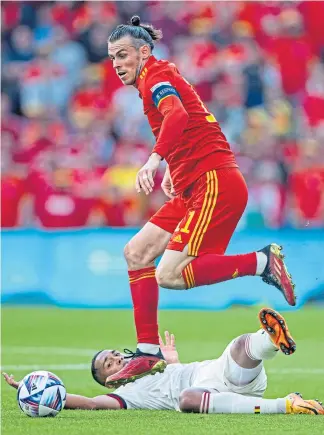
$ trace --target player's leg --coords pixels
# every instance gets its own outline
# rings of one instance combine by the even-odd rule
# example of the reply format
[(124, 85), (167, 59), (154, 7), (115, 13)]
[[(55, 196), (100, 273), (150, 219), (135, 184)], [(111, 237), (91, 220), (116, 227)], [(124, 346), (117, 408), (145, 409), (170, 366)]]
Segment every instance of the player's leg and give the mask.
[[(295, 350), (296, 346), (284, 318), (278, 313), (271, 309), (265, 308), (259, 312), (259, 320), (262, 328), (256, 332), (242, 335), (235, 339), (225, 351), (222, 357), (224, 359), (223, 374), (226, 385), (231, 391), (223, 394), (221, 399), (213, 397), (211, 406), (209, 411), (215, 412), (268, 413), (282, 413), (286, 412), (286, 398), (273, 400), (265, 400), (261, 398), (266, 388), (267, 380), (263, 365), (263, 361), (272, 359), (277, 355), (279, 350), (288, 355), (292, 354)], [(255, 397), (244, 397), (246, 395)]]
[(219, 413), (303, 413), (309, 414), (324, 413), (323, 406), (313, 401), (305, 401), (298, 395), (292, 394), (284, 398), (274, 399), (261, 399), (266, 387), (266, 378), (263, 367), (263, 359), (273, 359), (279, 349), (284, 353), (289, 355), (294, 352), (296, 347), (284, 318), (273, 310), (265, 308), (260, 311), (259, 317), (262, 329), (255, 333), (242, 335), (232, 342), (221, 357), (224, 361), (224, 375), (226, 386), (232, 390), (231, 392), (219, 392), (197, 388), (192, 388), (182, 391), (180, 398), (180, 409), (184, 412)]
[(158, 321), (157, 317), (158, 307), (158, 286), (155, 275), (155, 259), (163, 253), (172, 233), (185, 212), (180, 198), (175, 198), (165, 203), (162, 207), (141, 230), (128, 243), (125, 248), (124, 253), (128, 266), (129, 280), (134, 309), (134, 316), (137, 335), (137, 349), (132, 360), (119, 372), (107, 379), (106, 385), (113, 387), (133, 381), (149, 373), (153, 374), (158, 371), (163, 371), (166, 365), (160, 350), (158, 332)]
[(224, 255), (228, 245), (246, 205), (247, 199), (247, 190), (244, 179), (238, 170), (232, 168), (208, 172), (197, 183), (188, 203), (188, 210), (178, 229), (173, 235), (157, 269), (157, 281), (161, 287), (177, 289), (187, 289), (193, 287), (221, 282), (235, 278), (250, 275), (261, 275), (264, 281), (275, 286), (283, 293), (289, 304), (294, 305), (295, 301), (293, 285), (285, 265), (278, 245), (272, 244), (260, 251), (239, 255)]
[(243, 387), (249, 384), (256, 379), (263, 369), (263, 360), (269, 360), (274, 358), (280, 349), (286, 356), (294, 353), (296, 349), (296, 345), (290, 333), (287, 325), (284, 319), (280, 314), (269, 308), (264, 308), (259, 313), (259, 318), (262, 328), (256, 332), (242, 335), (233, 341), (226, 353), (226, 361), (224, 371), (224, 375), (229, 382), (237, 387)]
[[(224, 281), (238, 276), (253, 275), (257, 272), (257, 257), (259, 256), (264, 268), (266, 264), (266, 256), (261, 252), (258, 256), (255, 252), (242, 255), (224, 256), (225, 251), (245, 208), (247, 201), (247, 187), (241, 174), (236, 168), (217, 171), (211, 171), (203, 176), (196, 184), (188, 202), (188, 211), (182, 222), (178, 231), (174, 234), (160, 263), (157, 272), (158, 284), (163, 287), (182, 289)], [(180, 236), (182, 244), (178, 242)]]
[(143, 352), (156, 353), (159, 351), (158, 326), (157, 314), (159, 293), (155, 275), (155, 259), (163, 253), (169, 241), (171, 234), (165, 230), (148, 221), (144, 226), (126, 245), (124, 251), (124, 255), (127, 262), (130, 287), (134, 310), (134, 317), (137, 335), (138, 346)]
[(263, 366), (263, 361), (272, 359), (277, 355), (279, 350), (286, 355), (290, 355), (296, 351), (296, 345), (290, 333), (285, 319), (277, 312), (269, 308), (263, 308), (259, 313), (259, 320), (262, 328), (256, 332), (239, 336), (230, 344), (221, 357), (224, 361), (223, 372), (226, 382), (235, 392), (249, 395), (262, 396), (266, 388), (266, 377)]
[[(245, 182), (240, 172), (236, 169), (231, 168), (225, 170), (208, 172), (199, 179), (187, 196), (187, 212), (176, 231), (173, 235), (162, 258), (157, 270), (157, 279), (160, 286), (168, 288), (184, 289), (196, 286), (218, 282), (230, 279), (237, 268), (233, 268), (235, 259), (243, 273), (254, 274), (256, 270), (256, 253), (236, 256), (223, 256), (225, 250), (246, 206), (248, 193)], [(202, 283), (199, 271), (203, 269)], [(205, 265), (208, 259), (211, 263)], [(213, 271), (212, 279), (210, 276)]]
[(265, 399), (257, 397), (250, 397), (235, 393), (229, 392), (225, 392), (219, 393), (212, 390), (206, 391), (201, 391), (201, 389), (189, 388), (181, 392), (179, 400), (179, 407), (182, 412), (193, 413), (238, 414), (297, 414), (324, 415), (324, 409), (322, 404), (316, 400), (303, 400), (302, 396), (296, 393), (292, 393), (283, 398), (271, 399)]

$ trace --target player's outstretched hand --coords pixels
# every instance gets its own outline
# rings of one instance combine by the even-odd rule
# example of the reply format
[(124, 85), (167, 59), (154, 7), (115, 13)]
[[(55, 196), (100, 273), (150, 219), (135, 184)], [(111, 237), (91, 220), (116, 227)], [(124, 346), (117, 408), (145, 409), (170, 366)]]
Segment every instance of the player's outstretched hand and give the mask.
[(154, 178), (160, 163), (161, 158), (157, 153), (153, 153), (148, 160), (145, 165), (141, 168), (137, 174), (135, 184), (136, 190), (139, 194), (143, 190), (146, 195), (150, 194), (153, 190), (154, 184)]
[(7, 383), (8, 384), (13, 387), (13, 388), (18, 389), (19, 384), (20, 383), (14, 380), (14, 377), (11, 373), (10, 377), (7, 373), (4, 372), (2, 373), (4, 378)]
[(175, 336), (167, 331), (165, 331), (165, 344), (160, 334), (159, 335), (159, 342), (161, 350), (165, 359), (168, 364), (179, 363), (179, 358), (175, 343)]

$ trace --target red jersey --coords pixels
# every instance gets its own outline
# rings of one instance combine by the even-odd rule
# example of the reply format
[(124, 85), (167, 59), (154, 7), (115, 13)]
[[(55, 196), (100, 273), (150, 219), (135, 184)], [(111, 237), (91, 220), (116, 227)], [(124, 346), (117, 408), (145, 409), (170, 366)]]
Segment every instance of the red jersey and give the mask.
[[(207, 109), (194, 89), (181, 75), (173, 63), (163, 60), (158, 60), (152, 55), (145, 65), (138, 78), (136, 84), (143, 102), (144, 110), (156, 139), (156, 144), (153, 150), (166, 160), (169, 166), (171, 176), (176, 194), (182, 192), (203, 174), (211, 170), (227, 167), (237, 167), (234, 155), (218, 123), (214, 117)], [(185, 114), (180, 119), (179, 114)]]

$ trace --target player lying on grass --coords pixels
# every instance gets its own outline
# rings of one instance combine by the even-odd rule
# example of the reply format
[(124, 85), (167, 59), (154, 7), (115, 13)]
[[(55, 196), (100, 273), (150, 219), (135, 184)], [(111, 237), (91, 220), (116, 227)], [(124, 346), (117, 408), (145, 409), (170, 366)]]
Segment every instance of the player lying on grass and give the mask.
[[(232, 150), (217, 121), (204, 104), (195, 90), (182, 75), (173, 63), (166, 60), (158, 60), (153, 56), (154, 44), (162, 38), (162, 32), (151, 25), (141, 24), (139, 16), (133, 16), (129, 24), (117, 26), (108, 38), (108, 55), (118, 76), (124, 85), (135, 86), (143, 103), (143, 108), (156, 139), (156, 143), (146, 163), (139, 171), (136, 178), (136, 190), (148, 195), (153, 191), (155, 174), (163, 159), (168, 163), (161, 187), (169, 199), (127, 244), (124, 251), (128, 266), (130, 287), (133, 303), (138, 345), (132, 359), (126, 367), (110, 378), (110, 387), (117, 387), (121, 380), (125, 383), (143, 375), (163, 370), (166, 366), (159, 347), (157, 312), (158, 304), (158, 285), (165, 288), (182, 290), (205, 285), (214, 284), (245, 276), (259, 276), (268, 284), (273, 285), (281, 291), (290, 305), (295, 305), (294, 285), (285, 265), (279, 244), (271, 244), (256, 252), (251, 252), (240, 255), (225, 255), (230, 240), (247, 204), (248, 194), (246, 183), (238, 167)], [(161, 260), (156, 270), (154, 262), (161, 254)]]
[[(119, 388), (113, 393), (90, 398), (67, 393), (65, 408), (90, 410), (99, 409), (115, 410), (128, 409), (179, 410), (183, 412), (208, 413), (225, 413), (324, 414), (324, 407), (316, 400), (305, 400), (297, 393), (293, 393), (283, 398), (273, 399), (262, 399), (267, 385), (267, 379), (262, 360), (274, 359), (279, 349), (288, 356), (295, 351), (296, 346), (283, 317), (271, 309), (264, 308), (260, 311), (259, 316), (262, 328), (257, 332), (239, 336), (230, 343), (219, 358), (212, 360), (182, 364), (179, 361), (174, 338), (167, 333), (165, 345), (160, 337), (160, 344), (165, 357), (169, 364), (164, 372), (150, 376), (146, 376)], [(94, 356), (91, 366), (92, 375), (97, 382), (104, 386), (107, 377), (116, 372), (128, 362), (120, 352), (113, 350), (102, 350)], [(8, 385), (18, 388), (18, 384), (13, 377), (3, 373)]]

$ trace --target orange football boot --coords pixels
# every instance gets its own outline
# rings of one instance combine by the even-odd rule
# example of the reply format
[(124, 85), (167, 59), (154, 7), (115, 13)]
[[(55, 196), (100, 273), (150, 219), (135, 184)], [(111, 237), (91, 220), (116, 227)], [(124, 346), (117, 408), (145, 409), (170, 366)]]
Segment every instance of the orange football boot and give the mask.
[(270, 337), (272, 341), (285, 355), (289, 355), (295, 352), (296, 348), (296, 344), (290, 333), (287, 325), (284, 318), (280, 314), (274, 310), (269, 308), (262, 308), (259, 313), (259, 318), (262, 328), (267, 332)]
[(324, 409), (320, 401), (314, 400), (304, 400), (299, 393), (290, 393), (286, 398), (286, 414), (301, 414), (320, 415), (324, 415)]

